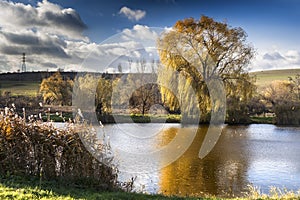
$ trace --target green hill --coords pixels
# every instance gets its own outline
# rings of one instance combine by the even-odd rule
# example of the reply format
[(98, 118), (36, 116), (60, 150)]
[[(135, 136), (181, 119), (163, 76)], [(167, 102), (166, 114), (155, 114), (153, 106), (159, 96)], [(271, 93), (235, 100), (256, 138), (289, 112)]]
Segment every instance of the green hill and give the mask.
[(249, 73), (253, 76), (256, 76), (256, 83), (258, 87), (258, 89), (262, 89), (264, 87), (268, 85), (273, 81), (278, 80), (288, 80), (288, 77), (293, 77), (298, 74), (300, 74), (300, 69), (286, 69), (284, 70), (275, 70), (261, 71), (253, 72)]
[(1, 80), (0, 85), (0, 92), (9, 92), (11, 95), (16, 96), (18, 95), (31, 96), (33, 97), (38, 95), (39, 93), (40, 81), (11, 81)]
[[(12, 95), (16, 95), (35, 96), (38, 94), (39, 88), (41, 82), (41, 78), (32, 78), (31, 81), (27, 80), (22, 80), (22, 74), (11, 74), (10, 76), (14, 77), (14, 79), (8, 79), (10, 78), (0, 76), (0, 91), (2, 92), (6, 91), (11, 93)], [(297, 74), (300, 74), (300, 69), (287, 69), (283, 70), (275, 70), (261, 71), (253, 72), (249, 73), (253, 76), (256, 76), (258, 89), (261, 89), (271, 83), (272, 81), (277, 80), (288, 80), (288, 77), (293, 77)], [(16, 76), (20, 76), (21, 77), (16, 77)]]

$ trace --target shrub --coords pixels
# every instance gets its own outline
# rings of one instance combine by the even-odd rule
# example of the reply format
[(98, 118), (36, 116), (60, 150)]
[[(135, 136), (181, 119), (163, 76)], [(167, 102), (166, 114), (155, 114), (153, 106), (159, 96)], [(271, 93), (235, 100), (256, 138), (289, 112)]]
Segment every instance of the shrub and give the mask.
[[(40, 121), (35, 121), (27, 122), (16, 114), (10, 109), (6, 108), (5, 112), (1, 112), (0, 117), (0, 174), (4, 175), (9, 174), (28, 176), (36, 176), (44, 180), (58, 180), (70, 184), (107, 189), (113, 189), (118, 187), (117, 176), (117, 170), (112, 163), (112, 159), (106, 155), (110, 153), (109, 145), (103, 143), (98, 141), (96, 136), (96, 132), (91, 129), (88, 125), (83, 123), (79, 124), (70, 123), (66, 128), (62, 129), (55, 128), (52, 123), (43, 123)], [(93, 153), (89, 152), (84, 145), (93, 145)], [(86, 139), (81, 140), (81, 136)], [(105, 164), (102, 162), (105, 158)]]

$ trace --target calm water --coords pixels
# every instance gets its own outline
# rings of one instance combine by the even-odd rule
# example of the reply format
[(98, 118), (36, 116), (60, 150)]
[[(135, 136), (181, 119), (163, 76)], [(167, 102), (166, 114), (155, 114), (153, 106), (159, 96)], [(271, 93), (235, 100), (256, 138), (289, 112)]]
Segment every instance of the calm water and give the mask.
[[(300, 128), (292, 127), (279, 127), (271, 125), (229, 126), (224, 126), (220, 138), (210, 153), (202, 159), (198, 158), (199, 150), (207, 133), (207, 126), (202, 126), (182, 127), (178, 124), (118, 124), (116, 125), (106, 125), (104, 130), (109, 137), (121, 170), (120, 179), (124, 181), (128, 180), (131, 176), (137, 177), (135, 184), (137, 191), (142, 191), (150, 193), (159, 193), (175, 195), (200, 195), (204, 193), (222, 196), (231, 196), (235, 195), (240, 196), (246, 191), (249, 184), (260, 187), (263, 192), (268, 192), (270, 186), (276, 186), (296, 190), (300, 189)], [(176, 137), (178, 141), (186, 141), (186, 137), (193, 142), (180, 145), (176, 144), (176, 148), (167, 148)], [(178, 152), (185, 152), (177, 159), (173, 163), (171, 157), (176, 157)]]

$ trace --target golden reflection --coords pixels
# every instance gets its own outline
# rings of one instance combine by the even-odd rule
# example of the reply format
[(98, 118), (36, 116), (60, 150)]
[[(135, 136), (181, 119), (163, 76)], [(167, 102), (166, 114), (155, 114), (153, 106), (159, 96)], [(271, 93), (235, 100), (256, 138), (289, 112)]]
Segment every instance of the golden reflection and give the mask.
[[(224, 128), (222, 135), (214, 148), (205, 158), (201, 159), (198, 157), (200, 148), (207, 132), (208, 126), (200, 126), (194, 139), (194, 140), (190, 146), (178, 160), (163, 168), (160, 172), (160, 179), (159, 184), (160, 188), (160, 192), (166, 195), (195, 196), (203, 196), (203, 194), (211, 194), (223, 196), (228, 196), (241, 195), (244, 190), (243, 186), (247, 185), (245, 178), (248, 164), (247, 163), (247, 159), (241, 157), (239, 145), (241, 145), (242, 140), (236, 141), (238, 137), (228, 137), (229, 134), (236, 134)], [(177, 130), (180, 128), (170, 128), (172, 129), (167, 129), (159, 135), (160, 143), (162, 146), (166, 145), (172, 141), (176, 134), (186, 134), (183, 132)], [(238, 152), (234, 150), (238, 148)]]

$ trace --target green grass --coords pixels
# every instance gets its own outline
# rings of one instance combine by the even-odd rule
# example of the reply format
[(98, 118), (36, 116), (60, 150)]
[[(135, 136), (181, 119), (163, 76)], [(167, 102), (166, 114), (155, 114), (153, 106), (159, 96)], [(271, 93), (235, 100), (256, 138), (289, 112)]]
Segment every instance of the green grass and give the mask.
[[(94, 189), (67, 186), (53, 181), (44, 182), (39, 180), (38, 178), (28, 177), (13, 176), (0, 176), (0, 199), (10, 199), (25, 200), (30, 199), (53, 200), (77, 200), (81, 199), (94, 200), (182, 200), (193, 200), (208, 199), (215, 200), (220, 199), (225, 199), (225, 198), (211, 197), (182, 197), (157, 195), (153, 195), (137, 193), (132, 193), (121, 191), (98, 191)], [(300, 190), (296, 192), (284, 189), (280, 189), (275, 187), (270, 187), (269, 195), (261, 193), (257, 187), (249, 186), (249, 192), (246, 197), (240, 198), (227, 198), (228, 199), (239, 199), (243, 200), (250, 199), (300, 199)]]
[(144, 115), (144, 116), (140, 114), (133, 114), (135, 115), (130, 115), (131, 119), (136, 123), (166, 123), (164, 122), (171, 123), (180, 123), (181, 119), (181, 115), (177, 114), (160, 115), (156, 115), (148, 114)]
[(116, 114), (112, 115), (101, 115), (98, 119), (104, 123), (180, 123), (181, 121), (181, 115), (177, 114), (169, 114), (165, 115), (165, 114), (160, 115), (156, 114), (144, 114), (146, 115), (138, 114), (129, 114), (131, 115), (125, 114)]
[(38, 95), (40, 86), (40, 82), (38, 81), (6, 81), (1, 80), (0, 88), (1, 92), (2, 92), (6, 91), (11, 93), (11, 95), (15, 96), (19, 95), (28, 96), (34, 97)]
[(42, 116), (42, 120), (45, 122), (49, 120), (54, 122), (65, 122), (69, 121), (70, 118), (72, 121), (73, 117), (73, 113), (62, 113), (62, 117), (60, 114), (58, 115), (55, 113), (51, 113), (49, 117), (51, 118), (49, 119), (48, 120), (48, 116), (46, 114)]
[[(121, 191), (98, 191), (94, 189), (84, 188), (79, 188), (64, 186), (62, 186), (55, 182), (41, 182), (36, 178), (22, 178), (18, 176), (9, 176), (5, 177), (1, 176), (0, 179), (0, 199), (47, 199), (52, 200), (56, 199), (69, 200), (73, 199), (104, 200), (118, 199), (139, 200), (147, 200), (149, 199), (156, 200), (172, 199), (174, 200), (185, 199), (180, 197), (168, 197), (160, 195), (151, 195), (136, 193), (132, 193)], [(202, 199), (204, 198), (185, 198), (191, 200)]]
[[(14, 95), (37, 96), (38, 94), (39, 89), (40, 85), (40, 81), (11, 81), (1, 80), (0, 88), (1, 92), (6, 91), (11, 92), (12, 95)], [(260, 89), (269, 84), (273, 81), (276, 80), (288, 80), (288, 77), (292, 76), (292, 77), (296, 75), (296, 74), (300, 74), (300, 69), (288, 69), (286, 70), (275, 70), (263, 71), (251, 72), (250, 74), (257, 77), (257, 81), (256, 83), (259, 89)]]
[(274, 122), (274, 117), (251, 117), (251, 123), (258, 124), (273, 124)]
[(264, 71), (252, 72), (250, 73), (251, 75), (256, 76), (257, 80), (256, 81), (256, 85), (257, 85), (259, 89), (261, 89), (265, 86), (269, 85), (272, 81), (277, 80), (288, 80), (288, 77), (293, 77), (298, 74), (300, 74), (300, 69), (287, 69), (285, 70), (274, 70)]

